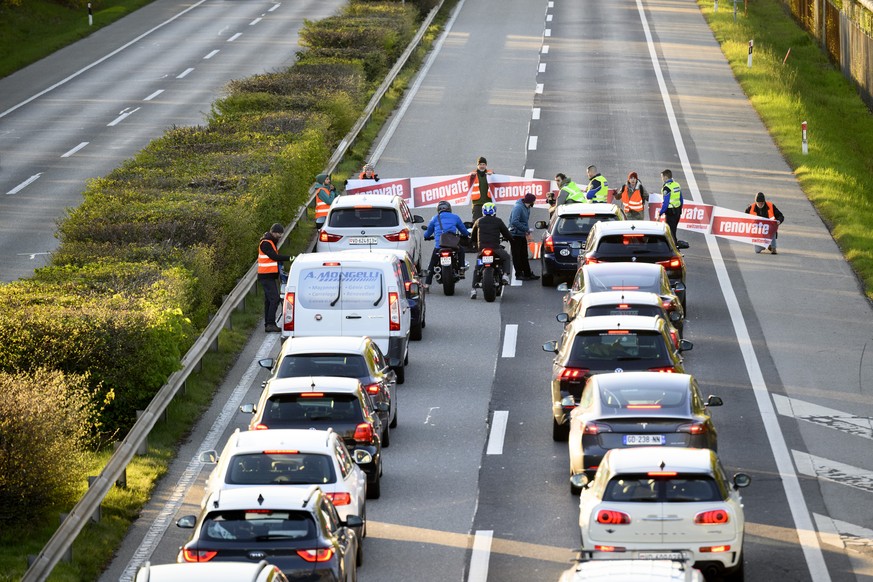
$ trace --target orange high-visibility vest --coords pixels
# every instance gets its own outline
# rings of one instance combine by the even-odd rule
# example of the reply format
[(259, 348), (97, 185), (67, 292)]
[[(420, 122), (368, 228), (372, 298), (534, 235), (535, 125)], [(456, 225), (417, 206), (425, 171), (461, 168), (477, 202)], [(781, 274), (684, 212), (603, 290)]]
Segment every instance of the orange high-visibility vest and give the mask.
[(267, 239), (262, 239), (259, 243), (258, 247), (257, 274), (262, 274), (279, 273), (279, 264), (267, 255), (262, 252), (261, 253), (260, 244), (266, 240), (273, 248), (274, 252), (278, 253), (278, 251), (274, 241)]
[[(773, 204), (765, 200), (765, 204), (768, 210), (768, 217), (774, 220), (775, 216), (773, 208)], [(757, 216), (756, 209), (757, 207), (755, 202), (753, 202), (749, 210), (749, 214)]]
[[(481, 193), (479, 188), (479, 184), (477, 172), (475, 171), (470, 173), (469, 180), (471, 189), (475, 184), (475, 188), (471, 196), (471, 201), (478, 201), (481, 197)], [(488, 185), (488, 193), (486, 197), (486, 202), (493, 202), (493, 196), (490, 183)], [(487, 169), (486, 174), (488, 175), (492, 175), (493, 171)]]
[(329, 189), (322, 187), (316, 191), (315, 196), (316, 207), (315, 208), (315, 218), (326, 217), (329, 211), (330, 205), (319, 198), (319, 194), (323, 191), (329, 195), (330, 193)]
[(621, 195), (622, 204), (625, 212), (642, 212), (644, 208), (644, 205), (639, 187), (637, 187), (629, 197), (628, 192), (628, 186), (624, 185)]

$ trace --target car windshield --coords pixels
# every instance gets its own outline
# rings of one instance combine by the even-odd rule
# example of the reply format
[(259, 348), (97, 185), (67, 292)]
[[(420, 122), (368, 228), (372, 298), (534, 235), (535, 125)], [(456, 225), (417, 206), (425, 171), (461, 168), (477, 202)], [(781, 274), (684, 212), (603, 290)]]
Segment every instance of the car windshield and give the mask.
[(668, 359), (668, 354), (663, 337), (659, 332), (620, 330), (598, 331), (582, 332), (576, 335), (572, 348), (571, 359), (578, 363), (588, 363), (588, 367), (598, 368), (608, 363), (638, 360), (651, 363), (663, 362)]
[(592, 306), (586, 308), (585, 317), (596, 316), (634, 315), (649, 316), (663, 316), (664, 314), (661, 307), (650, 305), (616, 304)]
[(286, 378), (308, 376), (332, 376), (352, 378), (365, 378), (370, 374), (363, 356), (359, 354), (301, 354), (299, 355), (287, 355), (281, 359), (276, 375), (277, 378)]
[(331, 458), (327, 455), (289, 451), (265, 451), (256, 453), (234, 455), (229, 464), (229, 470), (224, 481), (228, 484), (239, 485), (264, 485), (273, 484), (306, 485), (334, 483), (336, 479)]
[(214, 512), (207, 515), (201, 529), (201, 541), (240, 541), (249, 542), (275, 539), (302, 540), (315, 538), (315, 525), (310, 513), (284, 510), (254, 509), (230, 511)]
[(598, 255), (609, 256), (624, 256), (641, 254), (664, 255), (672, 254), (672, 249), (663, 235), (632, 233), (634, 234), (620, 234), (603, 236), (600, 240), (596, 250)]
[(602, 411), (606, 414), (610, 414), (618, 416), (638, 416), (642, 414), (678, 414), (687, 415), (689, 411), (689, 390), (685, 387), (641, 387), (630, 384), (625, 384), (607, 387), (601, 386), (599, 394)]
[(616, 216), (611, 214), (597, 215), (591, 215), (582, 214), (578, 215), (566, 215), (558, 218), (555, 234), (584, 238), (588, 235), (592, 227), (596, 222), (617, 220)]
[(716, 502), (724, 500), (717, 484), (712, 476), (700, 474), (689, 474), (670, 476), (654, 476), (647, 474), (616, 475), (608, 482), (603, 495), (602, 501), (651, 503), (660, 502)]
[(350, 423), (364, 421), (360, 402), (354, 394), (304, 393), (306, 394), (276, 394), (269, 398), (263, 414), (263, 420), (269, 426), (324, 421)]
[(399, 226), (399, 219), (397, 211), (392, 208), (336, 208), (331, 211), (328, 226), (340, 228), (371, 228), (394, 227)]
[(593, 273), (589, 271), (587, 292), (591, 292), (615, 290), (629, 290), (661, 293), (661, 276), (659, 270), (647, 270), (643, 273), (633, 268), (623, 272)]

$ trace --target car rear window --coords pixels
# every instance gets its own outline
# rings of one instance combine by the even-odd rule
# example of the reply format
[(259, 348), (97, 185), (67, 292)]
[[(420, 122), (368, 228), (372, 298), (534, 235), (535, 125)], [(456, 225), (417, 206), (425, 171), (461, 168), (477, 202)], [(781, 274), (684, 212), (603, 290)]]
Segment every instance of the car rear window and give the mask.
[(690, 411), (689, 400), (689, 390), (685, 387), (641, 387), (630, 384), (600, 388), (600, 396), (601, 406), (604, 412), (618, 416), (625, 415), (637, 416), (649, 413), (662, 415), (673, 413), (686, 414)]
[(308, 394), (277, 394), (269, 398), (263, 414), (263, 420), (269, 426), (274, 425), (317, 422), (364, 422), (360, 400), (353, 394), (306, 393)]
[(227, 484), (248, 485), (287, 484), (292, 485), (334, 483), (336, 479), (332, 461), (329, 456), (321, 454), (271, 451), (266, 452), (235, 455), (229, 463), (229, 469), (225, 480)]
[(340, 228), (368, 228), (395, 227), (399, 225), (399, 219), (397, 211), (392, 208), (336, 208), (331, 211), (328, 226)]
[(585, 316), (601, 316), (605, 315), (609, 316), (622, 315), (659, 316), (663, 316), (662, 308), (652, 305), (615, 304), (592, 306), (586, 309)]
[(286, 378), (306, 376), (333, 376), (353, 378), (362, 378), (370, 376), (364, 356), (357, 354), (302, 354), (300, 355), (288, 355), (281, 359), (276, 375), (277, 378)]
[(711, 476), (690, 474), (674, 476), (651, 476), (647, 474), (616, 475), (608, 482), (603, 495), (603, 501), (651, 503), (660, 502), (715, 502), (724, 500), (717, 484)]
[(271, 540), (303, 540), (315, 538), (316, 528), (313, 518), (308, 512), (283, 510), (254, 509), (230, 511), (214, 512), (207, 515), (201, 529), (201, 541), (222, 541), (267, 542)]
[(661, 276), (660, 271), (647, 270), (643, 273), (635, 269), (629, 269), (623, 272), (597, 273), (589, 273), (587, 292), (591, 292), (615, 290), (635, 290), (659, 293), (661, 289)]
[(596, 222), (617, 220), (616, 216), (612, 214), (604, 214), (600, 215), (580, 215), (576, 216), (570, 215), (559, 217), (555, 230), (556, 234), (570, 236), (587, 237), (592, 227)]
[(297, 299), (301, 308), (326, 310), (363, 310), (381, 306), (385, 300), (385, 285), (382, 270), (359, 267), (317, 267), (303, 270), (298, 280)]
[(622, 256), (643, 254), (662, 255), (672, 255), (672, 250), (666, 239), (661, 235), (632, 233), (628, 234), (606, 235), (601, 238), (596, 249), (597, 253), (606, 256), (612, 255), (617, 256)]
[(577, 364), (584, 362), (589, 363), (591, 367), (597, 367), (608, 362), (641, 361), (655, 363), (668, 359), (668, 352), (662, 335), (655, 331), (612, 330), (608, 331), (582, 332), (576, 335), (572, 348), (571, 360)]

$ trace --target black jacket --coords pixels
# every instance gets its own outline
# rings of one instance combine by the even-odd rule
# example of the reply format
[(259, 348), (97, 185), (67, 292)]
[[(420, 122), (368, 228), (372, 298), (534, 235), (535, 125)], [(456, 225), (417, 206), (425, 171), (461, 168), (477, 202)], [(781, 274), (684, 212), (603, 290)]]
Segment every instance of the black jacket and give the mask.
[[(276, 243), (269, 232), (264, 234), (259, 243), (259, 250), (272, 259), (280, 263), (283, 262), (290, 261), (292, 257), (287, 255), (280, 254), (275, 251), (273, 246), (268, 241)], [(258, 273), (258, 279), (279, 279), (279, 274), (277, 273)]]
[(501, 242), (501, 236), (507, 240), (512, 240), (512, 235), (504, 222), (496, 216), (483, 216), (474, 223), (471, 233), (471, 244), (478, 249), (487, 248), (497, 248)]

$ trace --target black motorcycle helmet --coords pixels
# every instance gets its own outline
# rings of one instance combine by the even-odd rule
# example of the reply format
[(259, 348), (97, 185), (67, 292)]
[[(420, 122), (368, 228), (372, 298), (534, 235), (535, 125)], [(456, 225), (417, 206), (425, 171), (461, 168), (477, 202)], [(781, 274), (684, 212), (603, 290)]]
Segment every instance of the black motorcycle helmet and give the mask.
[(452, 212), (452, 208), (450, 203), (446, 201), (440, 201), (437, 206), (437, 211), (438, 213), (447, 212)]

